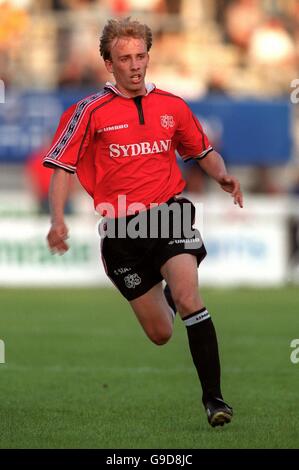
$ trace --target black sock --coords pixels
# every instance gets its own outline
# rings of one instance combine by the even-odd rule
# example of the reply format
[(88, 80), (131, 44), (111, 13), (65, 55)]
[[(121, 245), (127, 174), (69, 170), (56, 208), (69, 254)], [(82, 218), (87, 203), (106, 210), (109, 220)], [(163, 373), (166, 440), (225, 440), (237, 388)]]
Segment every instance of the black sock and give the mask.
[(202, 399), (205, 404), (209, 398), (214, 397), (222, 398), (220, 383), (220, 364), (216, 334), (214, 326), (210, 316), (206, 308), (202, 308), (202, 309), (189, 315), (183, 319), (186, 327), (189, 341), (189, 345), (194, 364), (196, 368), (201, 383), (203, 394)]

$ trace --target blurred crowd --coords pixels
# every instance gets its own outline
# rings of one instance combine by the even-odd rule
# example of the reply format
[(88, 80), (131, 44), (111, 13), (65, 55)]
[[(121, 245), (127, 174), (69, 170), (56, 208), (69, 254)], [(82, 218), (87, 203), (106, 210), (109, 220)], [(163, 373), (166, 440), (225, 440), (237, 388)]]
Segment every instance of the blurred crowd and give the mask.
[[(148, 78), (159, 86), (182, 96), (186, 99), (196, 99), (212, 94), (233, 96), (286, 97), (290, 96), (290, 82), (299, 75), (299, 0), (43, 0), (0, 0), (0, 77), (8, 88), (51, 90), (69, 88), (79, 88), (98, 89), (110, 78), (99, 55), (99, 35), (108, 17), (131, 16), (146, 22), (152, 28), (154, 35)], [(248, 190), (255, 192), (279, 193), (284, 191), (280, 185), (283, 175), (282, 169), (258, 167), (244, 173), (244, 181), (249, 178)], [(184, 169), (190, 191), (201, 192), (206, 190), (206, 180), (198, 168), (191, 167)], [(299, 193), (299, 175), (297, 184), (295, 176), (294, 191)]]
[(108, 77), (99, 56), (98, 47), (99, 34), (106, 19), (111, 16), (130, 15), (146, 20), (154, 31), (154, 43), (149, 74), (162, 88), (166, 85), (187, 98), (197, 98), (208, 93), (252, 94), (262, 96), (289, 94), (289, 83), (296, 76), (299, 65), (299, 0), (43, 0), (0, 0), (0, 62), (1, 78), (8, 84), (24, 87), (54, 88), (68, 86), (100, 86)]

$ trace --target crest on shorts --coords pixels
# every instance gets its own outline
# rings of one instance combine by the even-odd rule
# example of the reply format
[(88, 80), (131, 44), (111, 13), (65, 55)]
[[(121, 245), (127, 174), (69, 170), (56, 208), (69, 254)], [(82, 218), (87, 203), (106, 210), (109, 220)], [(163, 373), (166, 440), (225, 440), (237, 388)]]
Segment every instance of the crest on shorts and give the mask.
[(167, 114), (160, 116), (160, 118), (161, 126), (167, 129), (171, 127), (174, 127), (175, 124), (174, 119), (172, 115), (168, 115)]
[(134, 288), (141, 283), (141, 279), (138, 275), (137, 273), (133, 273), (135, 274), (130, 274), (124, 277), (124, 281), (127, 288)]

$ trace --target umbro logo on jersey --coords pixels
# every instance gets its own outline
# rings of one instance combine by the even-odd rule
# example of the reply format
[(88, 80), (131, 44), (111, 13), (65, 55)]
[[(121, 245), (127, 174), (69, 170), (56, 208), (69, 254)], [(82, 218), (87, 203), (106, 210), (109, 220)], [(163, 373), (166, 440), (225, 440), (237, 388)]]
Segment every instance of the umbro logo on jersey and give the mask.
[(171, 149), (171, 139), (166, 140), (162, 140), (151, 142), (144, 142), (132, 144), (125, 145), (115, 144), (110, 144), (109, 148), (110, 152), (110, 156), (115, 158), (120, 157), (137, 156), (142, 155), (146, 155), (158, 153), (167, 152)]
[(124, 129), (126, 129), (130, 126), (127, 124), (120, 124), (118, 125), (108, 126), (97, 130), (97, 133), (99, 133), (113, 131)]
[(168, 115), (166, 114), (161, 116), (160, 115), (160, 120), (161, 126), (167, 129), (171, 127), (174, 127), (175, 123), (174, 119), (172, 115)]

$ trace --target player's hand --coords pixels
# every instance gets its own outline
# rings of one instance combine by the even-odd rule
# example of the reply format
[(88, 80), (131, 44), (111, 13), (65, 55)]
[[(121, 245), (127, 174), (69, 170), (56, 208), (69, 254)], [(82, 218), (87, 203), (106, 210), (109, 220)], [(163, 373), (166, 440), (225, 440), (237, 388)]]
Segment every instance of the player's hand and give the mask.
[(228, 175), (224, 175), (226, 176), (221, 177), (219, 181), (218, 181), (222, 189), (227, 192), (231, 194), (234, 199), (234, 204), (238, 204), (240, 206), (239, 207), (243, 208), (243, 196), (238, 179), (233, 176)]
[(51, 227), (47, 236), (48, 246), (52, 253), (64, 254), (69, 248), (68, 244), (64, 241), (68, 238), (68, 229), (64, 222), (59, 222), (61, 223), (52, 223)]

